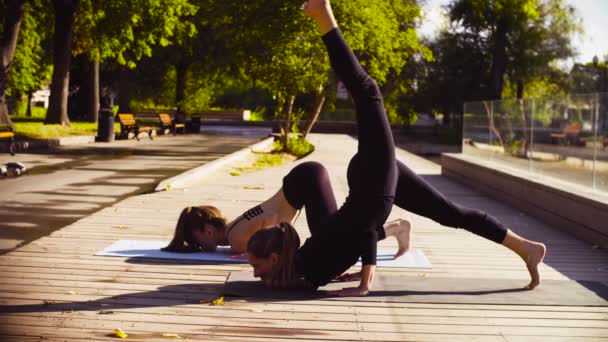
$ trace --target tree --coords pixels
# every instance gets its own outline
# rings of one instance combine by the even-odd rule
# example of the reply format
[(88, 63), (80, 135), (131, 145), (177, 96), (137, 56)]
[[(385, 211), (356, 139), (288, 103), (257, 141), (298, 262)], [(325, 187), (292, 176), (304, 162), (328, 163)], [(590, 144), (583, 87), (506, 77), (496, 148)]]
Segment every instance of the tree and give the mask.
[(19, 30), (24, 11), (26, 0), (1, 0), (0, 7), (4, 9), (0, 15), (0, 68), (0, 123), (5, 123), (12, 126), (8, 113), (8, 109), (6, 101), (6, 92), (10, 70), (18, 38)]
[(55, 26), (53, 42), (53, 71), (49, 103), (45, 121), (46, 124), (58, 124), (70, 126), (67, 110), (67, 103), (69, 80), (69, 70), (72, 53), (73, 36), (75, 15), (79, 0), (52, 0), (55, 16)]
[(574, 52), (570, 44), (570, 36), (580, 29), (572, 7), (565, 5), (564, 0), (455, 0), (449, 7), (449, 15), (454, 29), (478, 35), (487, 40), (488, 52), (492, 58), (492, 64), (489, 76), (488, 99), (498, 99), (502, 97), (505, 75), (511, 74), (519, 84), (522, 94), (526, 75), (537, 75), (547, 68), (549, 63), (555, 60), (571, 56)]
[[(323, 44), (313, 23), (302, 15), (299, 1), (283, 1), (276, 0), (249, 2), (245, 5), (238, 3), (224, 2), (224, 6), (233, 7), (221, 13), (233, 13), (222, 19), (228, 24), (227, 32), (231, 33), (233, 49), (237, 56), (242, 56), (243, 65), (247, 73), (269, 87), (277, 100), (277, 115), (284, 120), (283, 131), (285, 136), (290, 130), (290, 116), (296, 96), (308, 93), (317, 94), (313, 111), (309, 122), (313, 123), (324, 102), (324, 88), (329, 80), (329, 65)], [(340, 27), (349, 43), (370, 75), (381, 84), (385, 83), (390, 73), (400, 73), (409, 56), (422, 52), (428, 56), (428, 52), (419, 41), (415, 31), (415, 22), (420, 16), (420, 11), (415, 1), (396, 0), (377, 2), (358, 0), (332, 2), (332, 6), (340, 22)], [(304, 131), (311, 131), (309, 126)]]
[(47, 30), (53, 19), (51, 13), (45, 9), (48, 4), (42, 1), (30, 1), (26, 4), (18, 41), (13, 60), (13, 66), (8, 84), (7, 93), (8, 96), (21, 97), (23, 93), (28, 95), (27, 115), (31, 117), (31, 99), (33, 92), (39, 89), (45, 83), (49, 80), (52, 74), (52, 63), (50, 54), (52, 31)]
[(77, 18), (76, 34), (77, 40), (76, 53), (84, 53), (88, 55), (91, 63), (91, 91), (88, 109), (90, 121), (95, 121), (97, 113), (95, 109), (98, 104), (99, 85), (98, 72), (100, 62), (107, 61), (113, 61), (121, 65), (121, 75), (119, 104), (121, 111), (130, 111), (129, 104), (132, 85), (130, 72), (144, 56), (150, 57), (154, 46), (167, 46), (180, 40), (193, 35), (196, 31), (190, 19), (197, 11), (197, 7), (186, 0), (141, 0), (124, 2), (110, 1), (103, 2), (89, 0), (83, 1), (82, 9)]

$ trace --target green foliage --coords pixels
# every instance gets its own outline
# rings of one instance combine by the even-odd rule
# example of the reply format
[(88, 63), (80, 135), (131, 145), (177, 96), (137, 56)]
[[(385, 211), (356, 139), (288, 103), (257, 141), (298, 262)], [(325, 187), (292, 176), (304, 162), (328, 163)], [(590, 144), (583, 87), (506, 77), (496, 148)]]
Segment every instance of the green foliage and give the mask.
[(166, 46), (172, 43), (171, 39), (178, 40), (195, 34), (197, 28), (187, 19), (195, 14), (198, 8), (187, 0), (145, 0), (123, 1), (104, 1), (82, 0), (79, 4), (75, 25), (75, 39), (74, 54), (87, 53), (102, 60), (110, 59), (134, 69), (138, 60), (145, 56), (151, 56), (153, 46), (159, 45)]
[(280, 140), (275, 140), (274, 145), (272, 152), (275, 153), (279, 153), (283, 152), (288, 153), (298, 158), (302, 158), (306, 156), (314, 151), (314, 145), (310, 144), (307, 140), (299, 137), (290, 137), (286, 146), (283, 145)]
[(52, 37), (52, 30), (48, 30), (49, 27), (53, 27), (52, 23), (53, 19), (52, 11), (46, 10), (42, 1), (28, 1), (25, 6), (24, 14), (21, 22), (17, 45), (15, 51), (11, 68), (7, 91), (7, 96), (18, 96), (27, 92), (37, 90), (52, 76), (52, 66), (50, 52), (50, 41)]

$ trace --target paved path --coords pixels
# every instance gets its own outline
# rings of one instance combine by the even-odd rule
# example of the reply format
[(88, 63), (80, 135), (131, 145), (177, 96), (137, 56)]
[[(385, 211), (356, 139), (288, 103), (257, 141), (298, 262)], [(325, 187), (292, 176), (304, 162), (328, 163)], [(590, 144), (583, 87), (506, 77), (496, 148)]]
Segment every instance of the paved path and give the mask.
[[(293, 167), (293, 163), (236, 177), (230, 175), (231, 167), (219, 169), (196, 185), (184, 190), (173, 190), (130, 197), (34, 242), (0, 257), (0, 339), (12, 341), (43, 337), (51, 341), (112, 340), (111, 334), (118, 326), (129, 333), (131, 340), (164, 341), (163, 334), (176, 334), (190, 341), (312, 341), (490, 341), (495, 342), (554, 341), (607, 341), (608, 306), (583, 306), (575, 302), (558, 305), (496, 303), (491, 305), (472, 302), (453, 304), (432, 300), (426, 303), (349, 300), (266, 300), (227, 298), (222, 306), (208, 306), (208, 302), (219, 294), (229, 272), (250, 269), (247, 265), (94, 256), (96, 252), (119, 239), (166, 240), (171, 237), (180, 211), (187, 205), (210, 204), (218, 206), (230, 217), (234, 217), (274, 192), (280, 186), (281, 178)], [(548, 246), (549, 252), (541, 271), (545, 280), (591, 280), (607, 282), (608, 254), (555, 230), (500, 203), (442, 177), (438, 165), (399, 150), (398, 157), (456, 202), (487, 210), (527, 237), (544, 241)], [(409, 282), (436, 277), (455, 279), (496, 279), (515, 280), (523, 286), (528, 283), (528, 274), (520, 259), (500, 246), (463, 231), (445, 228), (423, 217), (411, 216), (414, 223), (413, 246), (422, 250), (432, 263), (433, 269), (378, 269), (379, 273), (402, 277), (405, 290)], [(342, 135), (311, 135), (317, 151), (303, 160), (318, 160), (329, 168), (339, 202), (346, 194), (345, 170), (357, 144), (352, 138)], [(294, 224), (304, 239), (307, 235), (304, 213)], [(385, 247), (395, 247), (395, 241), (388, 239), (380, 244)], [(398, 217), (407, 214), (396, 208), (391, 216)]]
[(266, 132), (241, 129), (230, 135), (195, 135), (161, 136), (151, 141), (146, 139), (65, 147), (51, 152), (34, 154), (0, 155), (0, 164), (12, 161), (23, 162), (30, 170), (30, 174), (22, 177), (0, 179), (2, 194), (0, 201), (0, 254), (20, 244), (38, 238), (127, 197), (152, 191), (160, 181), (244, 147), (265, 136)]

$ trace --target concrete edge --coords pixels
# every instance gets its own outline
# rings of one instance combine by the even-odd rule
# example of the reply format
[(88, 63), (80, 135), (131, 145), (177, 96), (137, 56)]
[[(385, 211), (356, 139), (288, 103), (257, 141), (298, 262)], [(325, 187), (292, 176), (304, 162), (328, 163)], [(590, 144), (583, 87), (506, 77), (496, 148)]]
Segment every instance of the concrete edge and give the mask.
[(571, 188), (557, 183), (553, 186), (526, 172), (520, 170), (511, 173), (507, 170), (498, 169), (459, 154), (442, 154), (442, 175), (471, 187), (476, 190), (501, 200), (514, 207), (553, 226), (584, 240), (608, 249), (608, 229), (601, 224), (608, 219), (608, 204), (588, 194), (573, 192)]
[(154, 191), (164, 191), (170, 189), (181, 189), (185, 188), (209, 174), (226, 165), (237, 161), (243, 159), (253, 151), (264, 151), (269, 149), (274, 142), (274, 137), (268, 137), (263, 140), (220, 158), (189, 170), (176, 176), (161, 181), (156, 187)]
[(21, 149), (38, 148), (50, 148), (62, 146), (81, 145), (95, 143), (95, 136), (89, 135), (85, 135), (81, 136), (71, 136), (58, 138), (46, 139), (41, 139), (25, 138), (21, 136), (16, 138), (15, 141), (20, 147)]

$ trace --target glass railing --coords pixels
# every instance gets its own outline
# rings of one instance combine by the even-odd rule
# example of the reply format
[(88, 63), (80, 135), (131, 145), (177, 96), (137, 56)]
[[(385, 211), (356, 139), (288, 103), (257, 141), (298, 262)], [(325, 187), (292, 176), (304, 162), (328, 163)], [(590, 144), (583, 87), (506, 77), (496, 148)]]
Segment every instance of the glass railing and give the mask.
[(464, 104), (463, 131), (463, 153), (472, 156), (517, 170), (523, 170), (601, 191), (608, 192), (608, 106), (608, 92), (594, 94), (572, 95), (550, 98), (472, 102)]

